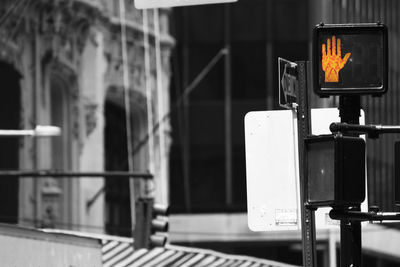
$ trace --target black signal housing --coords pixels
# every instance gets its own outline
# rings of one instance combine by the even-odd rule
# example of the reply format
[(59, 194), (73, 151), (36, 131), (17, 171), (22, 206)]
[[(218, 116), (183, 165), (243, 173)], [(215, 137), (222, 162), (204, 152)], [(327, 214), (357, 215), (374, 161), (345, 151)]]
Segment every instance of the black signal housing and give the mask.
[[(378, 23), (354, 24), (323, 24), (321, 23), (314, 28), (313, 33), (313, 56), (312, 60), (313, 70), (313, 84), (315, 93), (321, 97), (327, 97), (333, 95), (367, 95), (380, 96), (386, 93), (388, 82), (388, 29), (384, 24)], [(325, 45), (325, 55), (329, 55), (323, 61), (324, 50)]]

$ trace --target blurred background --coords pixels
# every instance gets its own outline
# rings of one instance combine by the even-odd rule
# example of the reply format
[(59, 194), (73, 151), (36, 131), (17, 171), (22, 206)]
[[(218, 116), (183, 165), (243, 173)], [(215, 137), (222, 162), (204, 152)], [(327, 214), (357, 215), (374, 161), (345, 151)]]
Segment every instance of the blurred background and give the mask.
[[(171, 206), (169, 243), (206, 248), (229, 253), (254, 256), (299, 265), (303, 264), (300, 232), (252, 234), (247, 228), (246, 179), (243, 117), (248, 111), (280, 109), (278, 99), (278, 56), (291, 61), (311, 61), (312, 28), (319, 23), (342, 23), (383, 22), (389, 28), (389, 92), (381, 98), (362, 97), (362, 105), (366, 115), (366, 123), (400, 124), (399, 86), (400, 82), (400, 2), (396, 0), (240, 0), (236, 3), (143, 10), (136, 9), (133, 0), (2, 0), (0, 7), (0, 129), (30, 129), (43, 123), (61, 127), (62, 136), (50, 138), (0, 138), (0, 169), (22, 171), (41, 170), (87, 172), (135, 171), (154, 174), (154, 181), (129, 183), (128, 179), (117, 179), (111, 175), (100, 178), (33, 177), (24, 179), (3, 175), (0, 181), (0, 222), (40, 228), (44, 227), (125, 236), (132, 236), (131, 196), (153, 196), (156, 201)], [(398, 211), (394, 202), (394, 142), (400, 136), (390, 135), (368, 142), (368, 203), (385, 211)], [(395, 247), (383, 251), (371, 246), (363, 251), (365, 266), (399, 266), (400, 254)], [(329, 266), (332, 244), (328, 233), (317, 234), (318, 266)], [(339, 101), (334, 97), (323, 99), (311, 96), (312, 107), (336, 107)], [(396, 223), (377, 229), (376, 234), (387, 229), (398, 235)], [(335, 252), (338, 247), (337, 239), (333, 245)], [(375, 244), (384, 244), (384, 240), (377, 240)]]

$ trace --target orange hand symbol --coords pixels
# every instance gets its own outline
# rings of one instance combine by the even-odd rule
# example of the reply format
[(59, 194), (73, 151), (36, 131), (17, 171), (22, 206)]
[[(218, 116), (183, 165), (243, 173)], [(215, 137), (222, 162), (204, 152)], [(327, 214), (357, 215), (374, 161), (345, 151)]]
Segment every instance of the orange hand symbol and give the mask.
[(327, 42), (327, 52), (325, 44), (322, 44), (322, 68), (325, 73), (325, 82), (339, 82), (339, 72), (344, 66), (352, 53), (347, 53), (343, 59), (341, 57), (341, 41), (338, 37), (337, 42), (337, 47), (336, 44), (336, 37), (332, 35), (332, 51), (331, 48), (331, 41), (328, 37)]

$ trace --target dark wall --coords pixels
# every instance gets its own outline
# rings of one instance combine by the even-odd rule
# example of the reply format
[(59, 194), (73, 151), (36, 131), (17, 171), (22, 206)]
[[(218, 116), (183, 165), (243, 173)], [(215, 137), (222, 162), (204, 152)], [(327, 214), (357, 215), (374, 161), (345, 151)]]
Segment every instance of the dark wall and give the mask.
[[(224, 47), (230, 48), (230, 57), (227, 63), (224, 56), (206, 71), (208, 72), (193, 90), (186, 102), (172, 113), (172, 132), (173, 142), (170, 161), (170, 181), (172, 210), (176, 212), (207, 212), (246, 211), (246, 186), (243, 118), (247, 112), (255, 110), (278, 109), (277, 58), (282, 57), (292, 61), (308, 59), (308, 37), (309, 33), (307, 17), (308, 11), (308, 1), (286, 0), (246, 0), (226, 5), (221, 4), (176, 8), (172, 10), (171, 30), (177, 41), (173, 62), (172, 102), (177, 103), (184, 90)], [(229, 137), (228, 132), (232, 135), (228, 145), (233, 153), (230, 168), (225, 144)], [(231, 170), (232, 176), (228, 176), (227, 170)], [(230, 90), (227, 98), (227, 86)]]

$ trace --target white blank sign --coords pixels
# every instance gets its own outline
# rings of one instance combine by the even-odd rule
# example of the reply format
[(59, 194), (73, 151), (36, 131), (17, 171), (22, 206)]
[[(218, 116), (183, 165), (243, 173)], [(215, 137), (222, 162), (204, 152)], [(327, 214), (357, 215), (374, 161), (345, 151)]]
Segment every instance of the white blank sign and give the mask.
[(280, 111), (270, 111), (250, 112), (245, 115), (245, 138), (246, 160), (247, 189), (248, 221), (249, 228), (253, 231), (290, 230), (300, 229), (300, 217), (298, 203), (299, 195), (299, 180), (297, 176), (297, 143), (295, 131), (297, 126), (296, 114), (290, 110), (284, 110)]
[[(247, 113), (245, 117), (245, 141), (248, 219), (248, 227), (253, 231), (299, 230), (301, 226), (300, 211), (300, 193), (298, 159), (297, 130), (297, 114), (291, 110), (281, 110), (277, 111), (257, 111)], [(340, 121), (338, 109), (334, 108), (311, 110), (312, 134), (330, 134), (329, 127), (331, 123)], [(330, 208), (318, 208), (316, 215), (316, 229), (338, 228), (338, 221), (331, 220), (328, 215)], [(361, 112), (360, 124), (364, 124), (365, 113)], [(362, 205), (362, 210), (367, 210), (367, 198)]]

